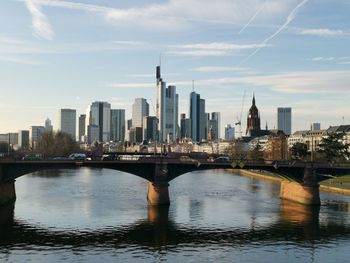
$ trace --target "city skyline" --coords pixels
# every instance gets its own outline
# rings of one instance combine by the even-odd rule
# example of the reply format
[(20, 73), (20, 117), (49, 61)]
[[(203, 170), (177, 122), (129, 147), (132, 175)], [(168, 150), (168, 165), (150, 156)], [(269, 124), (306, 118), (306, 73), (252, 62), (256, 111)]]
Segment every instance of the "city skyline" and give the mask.
[(203, 1), (130, 1), (119, 3), (112, 1), (42, 1), (4, 0), (0, 5), (0, 88), (0, 133), (15, 132), (37, 125), (43, 125), (47, 117), (57, 124), (57, 110), (63, 108), (75, 108), (78, 116), (86, 112), (86, 107), (94, 101), (109, 101), (111, 108), (126, 109), (125, 119), (131, 119), (132, 103), (136, 97), (144, 97), (150, 104), (150, 115), (154, 116), (157, 96), (154, 69), (161, 53), (162, 74), (168, 85), (174, 85), (179, 96), (179, 113), (189, 113), (189, 97), (194, 79), (194, 90), (206, 100), (206, 112), (221, 112), (221, 131), (226, 124), (234, 125), (240, 114), (244, 89), (247, 93), (243, 110), (242, 127), (246, 127), (245, 117), (249, 108), (252, 94), (255, 93), (262, 124), (268, 123), (269, 128), (277, 127), (276, 107), (289, 107), (293, 109), (292, 131), (309, 129), (311, 123), (320, 122), (323, 128), (348, 123), (350, 119), (349, 111), (350, 55), (348, 49), (350, 34), (350, 26), (347, 18), (350, 7), (349, 2), (344, 0), (330, 1), (293, 0), (279, 1), (250, 0), (246, 1), (222, 0), (214, 2), (204, 1), (208, 8), (199, 8)]

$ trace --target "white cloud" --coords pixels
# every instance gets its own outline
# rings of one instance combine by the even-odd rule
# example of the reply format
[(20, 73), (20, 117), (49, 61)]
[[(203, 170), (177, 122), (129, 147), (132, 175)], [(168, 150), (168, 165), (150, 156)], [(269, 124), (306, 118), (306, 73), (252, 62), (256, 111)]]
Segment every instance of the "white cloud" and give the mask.
[(208, 66), (201, 66), (203, 67), (199, 67), (192, 69), (192, 71), (201, 72), (246, 72), (251, 71), (251, 69), (246, 67), (232, 67)]
[(309, 35), (323, 37), (334, 37), (339, 36), (350, 35), (348, 32), (344, 32), (343, 30), (336, 30), (323, 28), (321, 29), (303, 29), (300, 33), (300, 34), (305, 35)]
[(133, 89), (153, 88), (156, 88), (156, 84), (154, 83), (111, 83), (113, 84), (109, 84), (108, 86), (113, 88), (122, 89), (128, 88)]
[(1, 57), (0, 55), (0, 61), (8, 62), (17, 64), (30, 65), (42, 65), (47, 64), (41, 61), (38, 61), (29, 59), (13, 57), (7, 57), (9, 56)]
[(166, 52), (171, 55), (182, 56), (226, 56), (237, 55), (240, 51), (259, 48), (267, 45), (263, 44), (237, 44), (226, 42), (213, 42), (209, 43), (202, 43), (188, 44), (172, 46), (171, 47), (178, 49)]
[(333, 61), (337, 58), (333, 57), (315, 57), (310, 60), (314, 61)]
[(32, 17), (32, 26), (34, 31), (36, 35), (40, 37), (48, 40), (52, 40), (54, 36), (54, 33), (50, 24), (45, 14), (41, 11), (40, 1), (36, 0), (27, 0), (25, 3), (28, 10), (31, 13)]
[[(266, 88), (280, 93), (301, 94), (329, 94), (343, 94), (349, 91), (350, 75), (350, 71), (343, 70), (345, 71), (311, 71), (289, 72), (279, 72), (271, 74), (259, 75), (253, 75), (223, 78), (201, 79), (195, 81), (197, 87), (208, 87), (213, 88), (226, 87), (230, 88), (245, 85)], [(108, 85), (115, 88), (155, 88), (155, 83), (116, 83)], [(172, 83), (172, 84), (180, 87), (192, 87), (192, 80), (180, 80)]]

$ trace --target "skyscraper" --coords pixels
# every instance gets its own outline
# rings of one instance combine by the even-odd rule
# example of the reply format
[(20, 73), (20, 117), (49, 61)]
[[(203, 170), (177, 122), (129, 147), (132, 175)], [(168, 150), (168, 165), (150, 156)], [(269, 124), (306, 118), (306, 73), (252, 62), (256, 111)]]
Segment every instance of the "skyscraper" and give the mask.
[(58, 129), (61, 131), (71, 135), (75, 140), (76, 138), (76, 110), (74, 109), (60, 109), (59, 111), (59, 115), (58, 122), (59, 120)]
[[(111, 105), (107, 102), (101, 102), (97, 101), (95, 102), (94, 102), (88, 107), (86, 117), (86, 134), (88, 131), (88, 126), (90, 125), (94, 125), (98, 126), (99, 132), (98, 134), (99, 136), (98, 140), (101, 142), (108, 142), (110, 139), (110, 117), (111, 119), (110, 113)], [(90, 137), (88, 133), (87, 135), (89, 137)]]
[(290, 135), (291, 133), (291, 115), (292, 109), (289, 107), (285, 108), (279, 107), (277, 110), (277, 122), (278, 130), (282, 130), (286, 135)]
[(49, 131), (49, 132), (53, 131), (53, 127), (51, 123), (51, 121), (48, 117), (45, 121), (45, 131)]
[(194, 91), (190, 93), (190, 109), (191, 131), (191, 139), (198, 142), (206, 138), (206, 129), (207, 123), (205, 109), (205, 100), (200, 98), (200, 95), (196, 93)]
[(109, 138), (113, 141), (117, 141), (124, 142), (125, 138), (125, 110), (123, 109), (112, 109), (111, 112), (111, 138)]
[(191, 132), (191, 120), (190, 118), (186, 118), (186, 114), (181, 114), (180, 124), (181, 130), (181, 138), (187, 138), (191, 137), (192, 133)]
[(212, 112), (211, 115), (211, 124), (213, 131), (215, 135), (215, 139), (220, 139), (221, 135), (220, 130), (221, 125), (220, 118), (220, 112)]
[(155, 142), (153, 141), (157, 140), (157, 118), (154, 116), (145, 116), (143, 119), (143, 140)]
[(177, 138), (178, 125), (178, 94), (176, 94), (176, 86), (169, 86), (166, 89), (166, 84), (161, 77), (160, 66), (157, 66), (156, 70), (157, 88), (157, 104), (156, 106), (158, 123), (159, 137), (159, 141), (164, 142), (168, 137), (173, 141)]
[(45, 130), (45, 127), (43, 126), (30, 126), (29, 133), (29, 137), (30, 147), (32, 147), (32, 149), (35, 149), (37, 145), (38, 141), (41, 137)]
[(29, 147), (29, 131), (27, 130), (19, 130), (18, 133), (18, 144), (19, 148), (24, 149), (28, 149)]
[(85, 114), (81, 114), (79, 117), (79, 123), (78, 128), (79, 126), (78, 134), (79, 138), (78, 139), (79, 142), (84, 142), (85, 140), (83, 138), (85, 135), (86, 116)]
[(142, 98), (136, 98), (134, 103), (132, 106), (132, 126), (135, 127), (143, 127), (143, 117), (148, 116), (149, 116), (149, 104), (148, 104), (146, 99)]
[(225, 140), (233, 140), (235, 136), (235, 128), (233, 127), (229, 124), (227, 124), (225, 128)]

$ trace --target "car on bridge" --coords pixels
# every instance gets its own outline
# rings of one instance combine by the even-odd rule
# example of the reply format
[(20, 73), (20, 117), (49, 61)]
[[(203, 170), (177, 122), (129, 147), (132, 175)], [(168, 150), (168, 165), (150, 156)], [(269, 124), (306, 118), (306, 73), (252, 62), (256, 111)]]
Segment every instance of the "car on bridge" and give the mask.
[(68, 158), (70, 160), (78, 160), (82, 161), (86, 160), (87, 156), (86, 158), (86, 154), (82, 153), (73, 153), (69, 155)]
[(231, 162), (230, 158), (227, 156), (221, 156), (217, 157), (215, 160), (214, 158), (214, 163), (227, 163)]
[(43, 155), (38, 153), (30, 153), (32, 154), (28, 154), (23, 157), (22, 160), (29, 161), (36, 161), (41, 160), (43, 159)]

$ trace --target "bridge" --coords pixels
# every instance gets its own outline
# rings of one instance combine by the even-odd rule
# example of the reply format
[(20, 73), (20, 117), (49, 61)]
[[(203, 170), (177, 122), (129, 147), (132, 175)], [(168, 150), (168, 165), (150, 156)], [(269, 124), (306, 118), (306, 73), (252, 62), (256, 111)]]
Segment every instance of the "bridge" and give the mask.
[(179, 156), (151, 156), (123, 155), (127, 158), (123, 158), (116, 160), (86, 160), (82, 161), (62, 160), (25, 161), (7, 160), (0, 160), (0, 205), (5, 203), (12, 202), (16, 199), (15, 186), (15, 180), (17, 178), (36, 171), (51, 169), (76, 169), (81, 167), (104, 168), (117, 170), (129, 173), (140, 177), (148, 181), (148, 189), (147, 198), (150, 205), (170, 205), (169, 190), (169, 182), (182, 175), (192, 171), (212, 169), (242, 169), (266, 171), (272, 172), (286, 179), (281, 182), (281, 190), (280, 197), (282, 198), (309, 205), (320, 205), (319, 190), (319, 182), (330, 177), (335, 177), (350, 174), (350, 166), (335, 166), (328, 163), (324, 163), (293, 161), (268, 161), (264, 162), (244, 161), (238, 161), (218, 163), (209, 161), (205, 158), (199, 158), (195, 159), (185, 155)]

